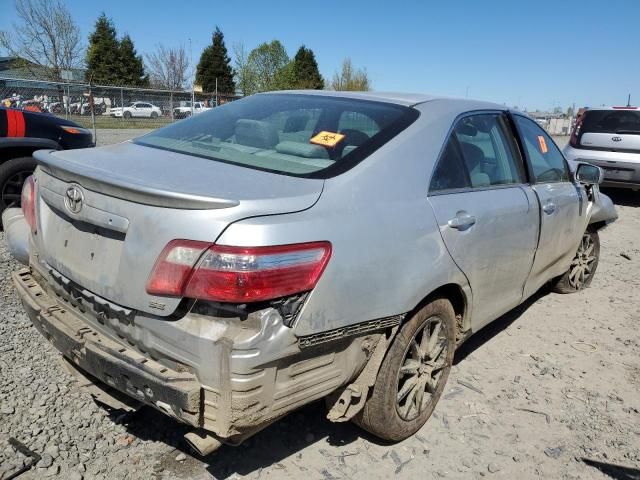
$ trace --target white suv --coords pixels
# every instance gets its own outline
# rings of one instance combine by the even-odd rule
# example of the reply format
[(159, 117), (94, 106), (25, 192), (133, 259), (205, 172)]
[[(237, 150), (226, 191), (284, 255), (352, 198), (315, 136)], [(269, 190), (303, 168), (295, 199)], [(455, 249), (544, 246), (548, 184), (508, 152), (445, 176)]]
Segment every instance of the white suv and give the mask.
[(152, 118), (156, 118), (162, 115), (162, 112), (160, 108), (149, 103), (143, 102), (134, 102), (123, 108), (118, 107), (110, 109), (110, 115), (113, 117), (120, 117), (129, 118), (133, 117)]
[(569, 142), (563, 152), (569, 161), (585, 161), (599, 166), (604, 172), (604, 186), (640, 189), (640, 107), (607, 107), (586, 109), (583, 114), (578, 116)]

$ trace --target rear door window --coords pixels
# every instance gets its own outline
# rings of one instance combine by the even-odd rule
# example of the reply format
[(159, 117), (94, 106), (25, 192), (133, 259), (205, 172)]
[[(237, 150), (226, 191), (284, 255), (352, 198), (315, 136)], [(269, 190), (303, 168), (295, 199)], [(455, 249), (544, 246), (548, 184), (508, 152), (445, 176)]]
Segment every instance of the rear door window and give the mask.
[(535, 183), (546, 183), (565, 182), (570, 180), (568, 168), (563, 155), (548, 134), (533, 121), (519, 115), (514, 115), (515, 121), (519, 131), (526, 154), (528, 158)]
[(454, 129), (454, 133), (460, 145), (462, 153), (469, 175), (472, 186), (477, 188), (482, 187), (524, 183), (524, 168), (505, 121), (504, 115), (496, 113), (488, 114), (471, 115), (460, 120)]
[(434, 171), (430, 187), (431, 192), (469, 188), (481, 189), (495, 186), (519, 184), (525, 182), (524, 165), (504, 115), (500, 113), (482, 114), (466, 116), (457, 122)]
[(461, 155), (457, 139), (453, 135), (450, 136), (434, 171), (429, 190), (435, 192), (468, 188), (471, 186), (467, 170)]

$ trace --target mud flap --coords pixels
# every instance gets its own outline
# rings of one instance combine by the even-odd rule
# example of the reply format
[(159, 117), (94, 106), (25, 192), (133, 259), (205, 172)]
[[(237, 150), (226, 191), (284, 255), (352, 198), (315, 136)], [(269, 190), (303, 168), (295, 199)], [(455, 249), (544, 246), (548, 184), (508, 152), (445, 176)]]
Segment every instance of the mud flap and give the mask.
[[(364, 406), (368, 396), (369, 391), (376, 381), (377, 375), (389, 346), (394, 338), (399, 328), (399, 324), (391, 329), (389, 336), (382, 334), (365, 366), (354, 382), (346, 386), (339, 395), (327, 415), (327, 419), (333, 422), (343, 422), (351, 420)], [(369, 350), (366, 346), (366, 340), (362, 347)]]

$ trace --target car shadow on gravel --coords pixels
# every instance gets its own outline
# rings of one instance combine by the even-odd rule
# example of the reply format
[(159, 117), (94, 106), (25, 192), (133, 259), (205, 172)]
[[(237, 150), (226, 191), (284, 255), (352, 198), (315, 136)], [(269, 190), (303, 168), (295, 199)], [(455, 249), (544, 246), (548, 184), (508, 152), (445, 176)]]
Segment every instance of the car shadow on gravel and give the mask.
[(615, 205), (634, 207), (640, 207), (640, 191), (635, 191), (628, 189), (622, 189), (602, 188), (602, 192), (611, 198)]
[[(346, 447), (360, 438), (378, 445), (386, 445), (386, 443), (368, 434), (350, 422), (342, 423), (333, 423), (325, 418), (326, 413), (324, 402), (318, 401), (303, 407), (266, 428), (237, 447), (225, 445), (206, 457), (201, 458), (194, 454), (183, 439), (189, 428), (173, 421), (152, 408), (144, 407), (135, 413), (129, 414), (119, 421), (124, 424), (130, 434), (143, 440), (162, 442), (174, 448), (161, 459), (163, 469), (179, 477), (196, 475), (205, 469), (216, 478), (225, 479), (235, 474), (246, 475), (259, 471), (263, 468), (277, 465), (284, 459), (302, 455), (301, 451), (312, 444), (316, 444), (320, 454), (328, 458), (333, 456), (323, 449), (324, 444), (334, 447)], [(299, 462), (293, 461), (299, 465), (301, 475), (306, 468), (303, 459)], [(175, 461), (181, 451), (188, 457), (182, 461)]]
[[(163, 414), (149, 407), (144, 407), (136, 413), (119, 416), (114, 412), (111, 419), (124, 424), (130, 434), (145, 441), (162, 442), (174, 448), (161, 459), (162, 468), (179, 477), (196, 475), (205, 469), (216, 478), (225, 479), (235, 474), (246, 475), (266, 467), (277, 467), (281, 461), (288, 458), (300, 469), (299, 475), (305, 475), (305, 463), (302, 452), (308, 446), (314, 444), (319, 454), (326, 457), (328, 461), (335, 456), (322, 446), (347, 447), (360, 439), (376, 445), (392, 445), (367, 433), (350, 422), (342, 423), (333, 423), (327, 420), (324, 402), (319, 401), (303, 407), (269, 426), (237, 447), (224, 446), (203, 459), (194, 455), (183, 438), (190, 428), (168, 418)], [(520, 306), (501, 317), (470, 338), (456, 353), (454, 365), (460, 362), (518, 319), (527, 308), (551, 291), (549, 287), (544, 287)], [(187, 460), (175, 461), (180, 452), (187, 454)], [(352, 445), (347, 451), (351, 453), (359, 448)], [(312, 472), (313, 476), (323, 472)]]

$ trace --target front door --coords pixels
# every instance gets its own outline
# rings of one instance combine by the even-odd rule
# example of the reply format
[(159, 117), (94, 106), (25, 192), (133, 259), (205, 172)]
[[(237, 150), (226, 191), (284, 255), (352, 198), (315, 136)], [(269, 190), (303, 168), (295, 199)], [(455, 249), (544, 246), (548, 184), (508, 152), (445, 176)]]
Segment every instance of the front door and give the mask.
[(455, 262), (467, 277), (473, 293), (472, 326), (474, 331), (519, 304), (527, 277), (530, 271), (538, 234), (539, 215), (537, 205), (530, 200), (525, 183), (524, 166), (504, 113), (498, 112), (469, 115), (459, 120), (450, 136), (431, 180), (429, 199), (436, 217), (444, 243)]
[(525, 291), (525, 296), (529, 296), (549, 280), (564, 273), (569, 267), (586, 227), (586, 213), (587, 201), (584, 189), (573, 183), (567, 164), (562, 154), (548, 134), (529, 118), (519, 115), (513, 115), (514, 120), (520, 135), (521, 143), (529, 165), (532, 187), (536, 194), (539, 205), (541, 220), (540, 238), (532, 270)]

